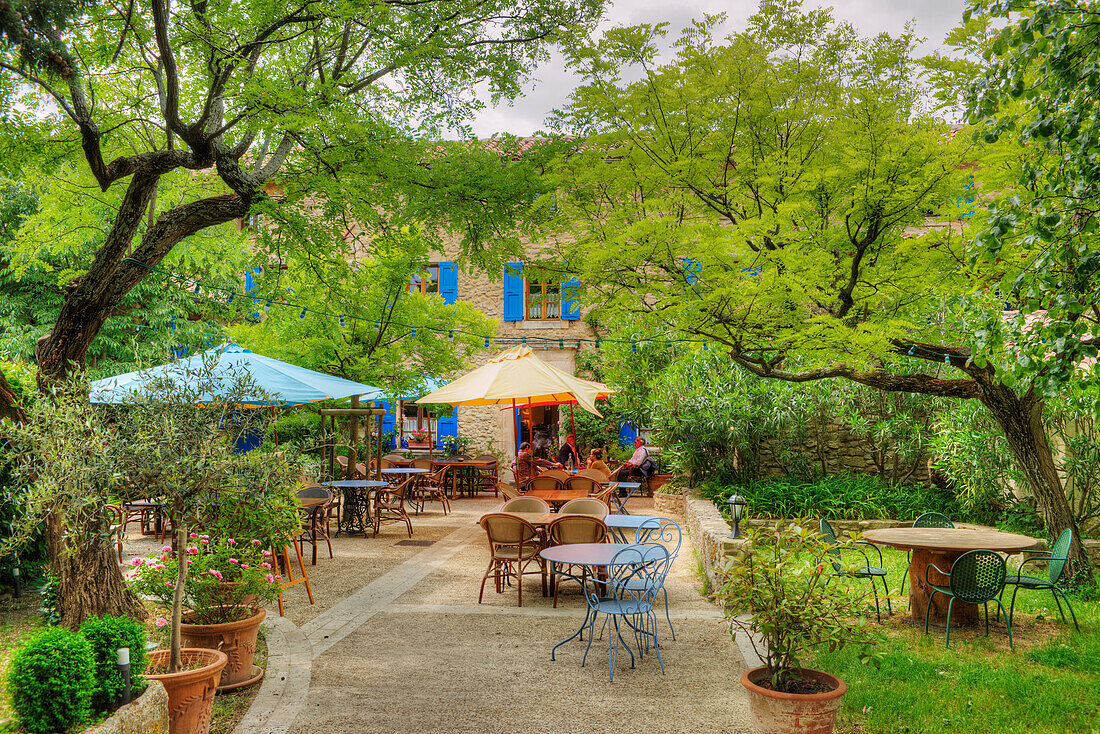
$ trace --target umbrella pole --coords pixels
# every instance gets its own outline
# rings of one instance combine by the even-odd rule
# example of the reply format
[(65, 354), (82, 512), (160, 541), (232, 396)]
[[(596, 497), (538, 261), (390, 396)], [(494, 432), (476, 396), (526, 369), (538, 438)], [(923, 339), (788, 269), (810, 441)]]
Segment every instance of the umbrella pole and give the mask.
[(519, 422), (515, 400), (512, 398), (513, 419), (512, 423), (515, 436), (515, 445), (516, 455), (518, 458), (519, 452), (520, 439)]
[(528, 424), (530, 441), (532, 446), (532, 457), (534, 452), (533, 413), (533, 409), (530, 396), (527, 400), (528, 404)]
[(278, 448), (280, 444), (277, 430), (276, 415), (274, 406), (271, 406), (271, 412), (273, 424), (273, 429), (275, 441), (276, 448)]
[(575, 425), (574, 410), (573, 403), (570, 403), (570, 413), (571, 433), (575, 436), (576, 432), (575, 429)]

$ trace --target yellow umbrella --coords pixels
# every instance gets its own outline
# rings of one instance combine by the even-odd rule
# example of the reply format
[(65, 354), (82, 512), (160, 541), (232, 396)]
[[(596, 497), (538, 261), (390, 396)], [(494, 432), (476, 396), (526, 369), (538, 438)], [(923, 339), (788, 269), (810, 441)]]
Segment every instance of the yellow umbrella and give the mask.
[(487, 364), (420, 398), (417, 403), (445, 403), (453, 405), (472, 406), (511, 404), (521, 400), (528, 404), (575, 401), (584, 409), (596, 415), (601, 415), (594, 404), (597, 397), (606, 397), (610, 391), (605, 385), (572, 376), (537, 358), (527, 346), (518, 346), (503, 352), (490, 360)]

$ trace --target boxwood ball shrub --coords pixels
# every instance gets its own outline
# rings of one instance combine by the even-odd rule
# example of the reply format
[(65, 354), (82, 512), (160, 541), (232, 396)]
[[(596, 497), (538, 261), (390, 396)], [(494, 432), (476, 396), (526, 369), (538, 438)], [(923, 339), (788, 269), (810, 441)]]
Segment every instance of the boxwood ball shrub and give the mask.
[(92, 706), (97, 712), (111, 709), (120, 699), (125, 685), (117, 665), (117, 650), (124, 647), (129, 649), (131, 672), (131, 688), (135, 693), (144, 685), (141, 676), (146, 666), (146, 636), (144, 628), (135, 621), (122, 617), (105, 616), (88, 618), (81, 626), (80, 632), (91, 646), (94, 660), (94, 673), (95, 683), (92, 698)]
[(94, 659), (91, 644), (81, 635), (62, 628), (50, 628), (30, 640), (11, 660), (8, 681), (13, 706), (21, 726), (29, 732), (61, 732), (75, 725), (85, 723), (89, 718), (94, 687)]

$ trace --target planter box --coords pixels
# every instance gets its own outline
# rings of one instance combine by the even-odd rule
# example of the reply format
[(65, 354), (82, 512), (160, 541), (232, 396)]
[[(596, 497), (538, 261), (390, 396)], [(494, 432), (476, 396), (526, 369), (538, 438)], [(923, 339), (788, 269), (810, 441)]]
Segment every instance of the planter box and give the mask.
[(86, 730), (83, 734), (169, 734), (168, 693), (158, 680), (149, 681), (144, 692), (130, 703), (120, 708), (105, 721)]
[(661, 487), (673, 477), (673, 474), (663, 473), (657, 473), (648, 479), (648, 485), (650, 492), (655, 493), (660, 491)]
[(432, 442), (427, 440), (423, 441), (416, 441), (409, 439), (411, 440), (407, 440), (407, 449), (422, 449), (426, 450), (432, 447)]

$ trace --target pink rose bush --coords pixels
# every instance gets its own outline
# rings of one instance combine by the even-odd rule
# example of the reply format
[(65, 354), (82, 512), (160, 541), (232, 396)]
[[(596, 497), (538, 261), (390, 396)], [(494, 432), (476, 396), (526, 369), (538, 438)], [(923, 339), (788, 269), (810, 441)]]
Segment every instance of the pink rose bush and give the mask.
[[(191, 533), (191, 541), (199, 544), (185, 547), (185, 561), (189, 568), (184, 593), (184, 623), (215, 624), (237, 621), (252, 615), (262, 602), (272, 600), (277, 594), (280, 577), (265, 560), (270, 554), (261, 541), (246, 542), (235, 539), (222, 539)], [(159, 556), (134, 558), (129, 563), (127, 581), (136, 592), (170, 609), (178, 570), (178, 555), (165, 545)]]

